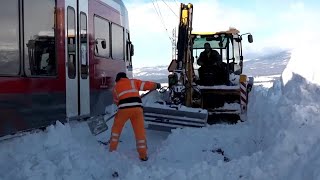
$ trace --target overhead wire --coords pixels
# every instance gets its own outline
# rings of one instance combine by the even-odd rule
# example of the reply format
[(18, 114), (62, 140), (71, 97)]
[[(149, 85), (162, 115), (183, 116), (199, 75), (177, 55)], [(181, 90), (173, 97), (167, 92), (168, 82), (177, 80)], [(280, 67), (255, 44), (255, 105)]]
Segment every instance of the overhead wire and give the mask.
[[(158, 8), (160, 17), (161, 17), (163, 24), (165, 25), (161, 11), (157, 0), (155, 0), (155, 2)], [(167, 31), (167, 28), (166, 29)]]
[[(173, 39), (170, 37), (170, 33), (169, 33), (167, 28), (164, 22), (160, 9), (159, 5), (156, 0), (155, 0), (157, 5), (157, 6), (156, 8), (155, 2), (154, 4), (154, 0), (152, 0), (152, 3), (156, 11), (156, 12), (160, 19), (163, 26), (164, 26), (165, 30), (166, 31), (169, 38), (171, 42), (172, 43), (173, 43)], [(158, 7), (159, 11), (159, 13), (157, 9), (157, 8)]]
[(179, 17), (178, 16), (167, 3), (163, 0), (161, 1), (164, 2), (166, 5), (172, 12), (178, 19)]
[(174, 0), (177, 6), (178, 6), (178, 8), (180, 3), (176, 0)]

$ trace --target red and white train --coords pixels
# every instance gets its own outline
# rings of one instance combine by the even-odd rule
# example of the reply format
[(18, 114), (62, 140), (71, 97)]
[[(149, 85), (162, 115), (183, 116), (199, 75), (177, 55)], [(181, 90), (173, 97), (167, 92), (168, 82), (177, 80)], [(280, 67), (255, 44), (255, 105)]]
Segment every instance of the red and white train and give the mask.
[(63, 122), (68, 120), (98, 116), (104, 114), (105, 107), (112, 103), (111, 90), (114, 84), (115, 75), (122, 70), (132, 76), (132, 66), (133, 46), (130, 40), (127, 9), (121, 0), (2, 0), (0, 8), (0, 128), (0, 137), (18, 132), (45, 127), (59, 120)]

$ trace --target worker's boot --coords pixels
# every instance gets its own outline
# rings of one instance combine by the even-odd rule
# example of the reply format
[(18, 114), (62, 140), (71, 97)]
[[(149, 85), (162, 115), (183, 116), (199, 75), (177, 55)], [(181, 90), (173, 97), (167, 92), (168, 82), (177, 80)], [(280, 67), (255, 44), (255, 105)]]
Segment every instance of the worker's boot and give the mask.
[(145, 157), (140, 157), (140, 160), (143, 161), (147, 161), (148, 160), (148, 156), (143, 156)]

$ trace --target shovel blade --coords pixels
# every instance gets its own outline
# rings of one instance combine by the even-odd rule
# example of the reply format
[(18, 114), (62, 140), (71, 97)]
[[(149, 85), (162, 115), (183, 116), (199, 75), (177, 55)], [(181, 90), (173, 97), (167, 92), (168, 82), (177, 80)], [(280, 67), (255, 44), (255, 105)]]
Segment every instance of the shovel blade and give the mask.
[(108, 130), (108, 126), (105, 121), (103, 117), (104, 116), (100, 116), (98, 117), (90, 118), (87, 122), (87, 123), (92, 134), (95, 136), (107, 130)]

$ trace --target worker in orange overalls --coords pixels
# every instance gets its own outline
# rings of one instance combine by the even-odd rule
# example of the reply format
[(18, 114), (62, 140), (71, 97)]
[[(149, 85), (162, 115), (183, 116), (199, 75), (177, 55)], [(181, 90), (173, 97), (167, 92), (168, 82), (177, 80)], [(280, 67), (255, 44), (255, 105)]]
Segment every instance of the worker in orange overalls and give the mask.
[(144, 161), (148, 161), (147, 150), (147, 145), (144, 124), (144, 118), (141, 98), (139, 94), (139, 91), (153, 90), (161, 88), (161, 85), (162, 84), (148, 81), (143, 81), (136, 79), (128, 79), (125, 73), (121, 72), (116, 75), (116, 84), (113, 90), (113, 96), (115, 104), (119, 107), (116, 115), (114, 121), (111, 132), (109, 151), (111, 152), (116, 150), (118, 145), (120, 135), (125, 124), (128, 119), (130, 119), (134, 132), (136, 140), (136, 145), (140, 160)]

